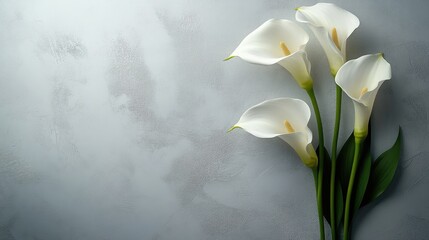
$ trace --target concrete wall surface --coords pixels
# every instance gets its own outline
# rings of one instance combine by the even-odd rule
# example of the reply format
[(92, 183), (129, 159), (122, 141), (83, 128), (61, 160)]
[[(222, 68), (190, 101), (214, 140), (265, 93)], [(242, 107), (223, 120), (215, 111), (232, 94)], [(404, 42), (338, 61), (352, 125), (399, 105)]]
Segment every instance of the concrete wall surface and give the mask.
[[(0, 240), (113, 240), (170, 239), (179, 240), (318, 239), (318, 223), (312, 172), (302, 164), (293, 150), (280, 139), (259, 139), (241, 130), (226, 133), (246, 109), (264, 100), (280, 97), (296, 97), (310, 103), (309, 99), (284, 69), (277, 65), (265, 66), (250, 64), (239, 59), (223, 62), (246, 35), (270, 18), (294, 19), (295, 7), (313, 4), (317, 1), (267, 0), (232, 1), (214, 0), (93, 0), (31, 0), (25, 1), (1, 0), (0, 5)], [(403, 130), (404, 142), (397, 174), (393, 183), (381, 200), (363, 209), (354, 220), (353, 239), (408, 240), (429, 239), (429, 120), (429, 30), (427, 26), (429, 2), (425, 0), (400, 1), (396, 0), (339, 0), (333, 2), (358, 16), (361, 24), (348, 41), (348, 58), (353, 59), (365, 54), (383, 52), (392, 67), (393, 77), (380, 88), (372, 114), (374, 158), (394, 143), (400, 125)], [(324, 122), (327, 149), (331, 148), (335, 108), (335, 87), (325, 55), (316, 39), (306, 26), (302, 25), (311, 37), (307, 49)], [(341, 146), (353, 130), (353, 103), (345, 96), (343, 102), (343, 115), (339, 142)], [(317, 129), (313, 114), (309, 124), (317, 145)]]

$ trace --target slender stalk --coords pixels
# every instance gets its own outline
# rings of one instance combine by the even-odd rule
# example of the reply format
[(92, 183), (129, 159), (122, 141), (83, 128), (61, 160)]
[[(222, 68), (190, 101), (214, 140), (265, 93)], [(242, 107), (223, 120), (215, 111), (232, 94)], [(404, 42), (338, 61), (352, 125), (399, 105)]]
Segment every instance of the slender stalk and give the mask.
[(351, 200), (355, 178), (359, 163), (360, 154), (363, 143), (364, 138), (359, 137), (355, 137), (355, 146), (353, 162), (352, 169), (350, 177), (347, 191), (345, 208), (344, 225), (344, 240), (349, 240), (350, 215), (350, 208)]
[[(318, 209), (319, 221), (320, 239), (324, 239), (324, 230), (323, 213), (323, 209), (321, 204), (319, 204), (320, 194), (319, 196), (318, 173), (318, 167), (314, 167), (316, 168), (312, 168), (313, 172), (314, 180), (315, 184), (316, 196), (317, 205)], [(323, 217), (320, 217), (321, 216)]]
[(332, 144), (331, 159), (331, 168), (330, 191), (330, 210), (331, 230), (332, 240), (336, 240), (337, 235), (336, 224), (335, 200), (336, 174), (336, 167), (337, 149), (337, 145), (339, 132), (341, 113), (342, 93), (342, 89), (336, 84), (336, 111), (334, 131)]
[(318, 213), (319, 221), (320, 235), (320, 239), (323, 240), (325, 239), (324, 227), (323, 210), (323, 180), (324, 158), (324, 142), (323, 127), (320, 112), (318, 105), (313, 88), (306, 89), (306, 90), (310, 98), (315, 112), (318, 129), (319, 139), (319, 149), (317, 181), (317, 188), (316, 195), (317, 193)]

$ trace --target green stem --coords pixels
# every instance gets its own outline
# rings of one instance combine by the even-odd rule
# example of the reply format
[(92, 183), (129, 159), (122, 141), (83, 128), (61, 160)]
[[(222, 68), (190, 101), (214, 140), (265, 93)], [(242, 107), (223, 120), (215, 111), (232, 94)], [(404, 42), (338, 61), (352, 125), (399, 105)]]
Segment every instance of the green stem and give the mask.
[(319, 154), (318, 161), (317, 188), (316, 195), (317, 193), (318, 213), (319, 221), (320, 235), (320, 239), (323, 240), (325, 239), (324, 227), (323, 210), (323, 185), (324, 151), (324, 140), (322, 122), (320, 112), (318, 105), (313, 88), (312, 87), (306, 90), (310, 98), (315, 112), (318, 129), (319, 139)]
[(335, 201), (335, 195), (336, 189), (335, 191), (336, 181), (336, 165), (337, 149), (337, 145), (339, 132), (341, 113), (342, 90), (337, 84), (336, 86), (336, 111), (334, 131), (333, 139), (332, 143), (331, 160), (331, 168), (330, 191), (330, 210), (331, 230), (332, 240), (336, 240), (337, 235), (336, 224)]
[[(318, 174), (318, 167), (314, 167), (313, 169), (312, 167), (314, 179), (315, 184), (316, 196), (317, 205), (319, 218), (319, 222), (320, 238), (323, 239), (324, 239), (324, 229), (323, 210), (322, 206), (319, 202), (320, 197), (319, 193)], [(323, 217), (320, 217), (321, 216)]]
[(345, 208), (344, 223), (344, 240), (349, 240), (350, 215), (350, 207), (353, 190), (354, 183), (356, 174), (358, 168), (361, 149), (364, 138), (356, 137), (355, 138), (355, 146), (353, 162), (352, 169), (350, 177), (347, 191)]

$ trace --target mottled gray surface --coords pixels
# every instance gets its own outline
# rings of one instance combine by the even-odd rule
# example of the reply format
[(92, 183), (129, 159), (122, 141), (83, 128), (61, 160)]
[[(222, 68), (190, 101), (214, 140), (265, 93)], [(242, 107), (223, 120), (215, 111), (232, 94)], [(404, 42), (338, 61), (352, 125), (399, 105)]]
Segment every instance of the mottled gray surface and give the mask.
[[(156, 0), (110, 1), (2, 0), (0, 7), (0, 239), (11, 240), (176, 239), (232, 239), (318, 239), (318, 228), (312, 174), (299, 160), (293, 151), (279, 139), (258, 139), (242, 131), (224, 133), (248, 107), (267, 99), (286, 96), (309, 100), (280, 66), (254, 66), (237, 59), (221, 62), (235, 48), (244, 36), (269, 18), (294, 18), (294, 8), (301, 5), (313, 5), (314, 1), (267, 0), (263, 1), (193, 0), (162, 1)], [(349, 59), (368, 53), (384, 52), (393, 69), (393, 79), (383, 85), (375, 104), (373, 117), (375, 156), (394, 142), (398, 124), (402, 126), (405, 140), (399, 171), (393, 185), (381, 201), (368, 207), (358, 215), (354, 229), (355, 239), (411, 240), (429, 239), (429, 160), (428, 92), (429, 88), (429, 32), (427, 26), (429, 5), (426, 0), (360, 0), (333, 1), (356, 14), (361, 19), (361, 25), (352, 36), (348, 45)], [(313, 37), (308, 47), (317, 94), (321, 100), (328, 150), (332, 133), (334, 106), (334, 87), (325, 58), (319, 45)], [(349, 99), (345, 99), (340, 144), (352, 130), (353, 109)], [(309, 125), (315, 132), (315, 122), (313, 117)]]

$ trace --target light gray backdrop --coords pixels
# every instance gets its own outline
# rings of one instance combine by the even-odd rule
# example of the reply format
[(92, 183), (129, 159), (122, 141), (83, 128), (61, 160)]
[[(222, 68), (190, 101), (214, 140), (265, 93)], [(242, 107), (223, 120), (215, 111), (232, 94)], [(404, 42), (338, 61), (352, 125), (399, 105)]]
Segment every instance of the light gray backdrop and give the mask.
[[(303, 5), (313, 5), (315, 1), (268, 0), (264, 1), (195, 0), (75, 1), (39, 0), (17, 1), (0, 1), (0, 239), (13, 240), (182, 239), (232, 239), (318, 239), (318, 228), (313, 179), (310, 170), (303, 165), (292, 150), (279, 139), (258, 139), (243, 131), (226, 132), (247, 108), (264, 100), (284, 96), (301, 98), (309, 103), (307, 96), (281, 67), (252, 65), (238, 59), (222, 62), (246, 35), (269, 18), (294, 18), (294, 8)], [(384, 52), (393, 69), (393, 79), (382, 86), (373, 109), (374, 157), (394, 143), (399, 124), (403, 127), (404, 143), (400, 166), (394, 183), (381, 201), (368, 207), (358, 215), (354, 228), (355, 239), (415, 240), (429, 238), (428, 117), (429, 32), (427, 28), (429, 3), (425, 0), (399, 1), (395, 0), (333, 1), (356, 14), (362, 23), (349, 39), (348, 50), (350, 60), (369, 53)], [(331, 141), (334, 112), (334, 86), (325, 57), (318, 43), (310, 32), (311, 40), (308, 47), (317, 95), (320, 99), (328, 150)], [(350, 100), (345, 97), (340, 145), (352, 131), (353, 109)], [(310, 126), (315, 133), (315, 119), (311, 118)]]

